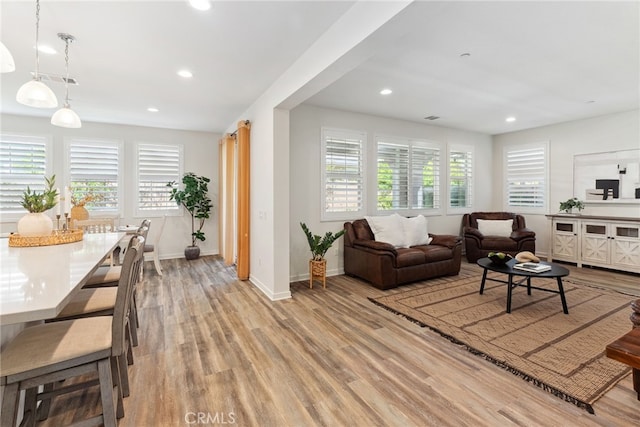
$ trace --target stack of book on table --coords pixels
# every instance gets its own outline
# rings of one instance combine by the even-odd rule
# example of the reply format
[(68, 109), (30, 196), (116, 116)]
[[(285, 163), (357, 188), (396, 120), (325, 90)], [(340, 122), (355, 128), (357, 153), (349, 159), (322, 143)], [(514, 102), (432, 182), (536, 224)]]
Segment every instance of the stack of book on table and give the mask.
[(552, 266), (545, 264), (536, 263), (528, 262), (523, 263), (518, 263), (514, 264), (513, 268), (519, 270), (536, 273), (539, 273), (551, 270)]

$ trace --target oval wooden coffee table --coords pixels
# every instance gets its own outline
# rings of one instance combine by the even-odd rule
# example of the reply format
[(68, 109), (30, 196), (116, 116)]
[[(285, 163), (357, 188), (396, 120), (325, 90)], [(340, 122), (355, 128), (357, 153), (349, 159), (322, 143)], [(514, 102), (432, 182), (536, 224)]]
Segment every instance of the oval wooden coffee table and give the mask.
[[(569, 275), (569, 270), (566, 268), (557, 264), (541, 261), (542, 264), (551, 266), (550, 270), (538, 273), (514, 269), (513, 266), (517, 261), (513, 259), (504, 264), (495, 264), (490, 259), (485, 257), (477, 260), (477, 264), (483, 268), (483, 275), (479, 294), (483, 294), (485, 284), (486, 280), (494, 281), (507, 284), (507, 303), (506, 312), (511, 313), (511, 304), (512, 290), (516, 287), (523, 286), (526, 281), (527, 294), (531, 296), (531, 289), (560, 294), (564, 313), (568, 315), (568, 310), (561, 278)], [(549, 289), (531, 286), (531, 277), (548, 278), (557, 278), (558, 290)], [(497, 279), (487, 278), (487, 271), (492, 271), (508, 275), (508, 281)], [(514, 280), (514, 276), (524, 277), (520, 280)]]

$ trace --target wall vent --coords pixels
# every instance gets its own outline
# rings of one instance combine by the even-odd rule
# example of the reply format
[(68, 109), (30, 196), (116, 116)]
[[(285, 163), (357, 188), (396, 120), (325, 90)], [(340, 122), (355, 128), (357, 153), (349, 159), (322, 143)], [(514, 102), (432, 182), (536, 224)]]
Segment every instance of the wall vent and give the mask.
[(424, 117), (425, 120), (436, 120), (440, 118), (439, 116), (432, 115), (430, 116)]

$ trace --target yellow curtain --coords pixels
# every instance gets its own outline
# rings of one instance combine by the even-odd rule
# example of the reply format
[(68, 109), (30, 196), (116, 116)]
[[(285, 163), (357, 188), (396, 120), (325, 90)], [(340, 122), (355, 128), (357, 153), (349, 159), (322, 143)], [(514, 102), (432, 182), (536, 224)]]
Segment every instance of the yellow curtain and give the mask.
[(219, 230), (219, 251), (224, 260), (227, 265), (233, 264), (235, 259), (234, 250), (234, 231), (235, 227), (234, 208), (235, 161), (235, 139), (231, 134), (227, 134), (219, 141)]
[(250, 254), (250, 149), (250, 121), (238, 121), (237, 140), (238, 157), (237, 206), (237, 242), (238, 246), (237, 263), (237, 275), (240, 280), (245, 280), (249, 279)]

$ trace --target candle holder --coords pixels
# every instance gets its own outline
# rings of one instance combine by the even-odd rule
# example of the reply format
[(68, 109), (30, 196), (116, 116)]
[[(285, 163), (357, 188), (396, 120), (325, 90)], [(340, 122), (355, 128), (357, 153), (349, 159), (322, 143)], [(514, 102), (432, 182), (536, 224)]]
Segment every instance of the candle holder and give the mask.
[(65, 212), (64, 215), (65, 219), (65, 223), (63, 227), (63, 229), (65, 232), (69, 232), (70, 228), (70, 222), (69, 213)]
[(60, 230), (60, 220), (61, 216), (60, 214), (56, 214), (57, 223), (56, 228), (59, 232)]

